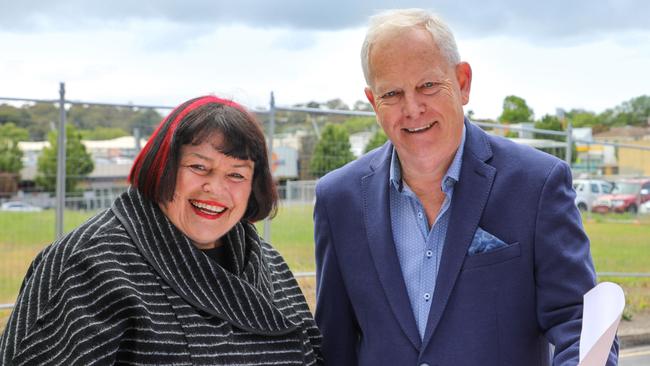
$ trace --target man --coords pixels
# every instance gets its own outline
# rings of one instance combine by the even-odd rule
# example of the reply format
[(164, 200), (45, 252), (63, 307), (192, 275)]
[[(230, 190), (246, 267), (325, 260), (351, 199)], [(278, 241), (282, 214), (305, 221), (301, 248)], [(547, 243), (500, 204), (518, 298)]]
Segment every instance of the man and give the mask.
[[(384, 13), (373, 17), (362, 49), (362, 62), (368, 87), (364, 90), (390, 142), (354, 162), (323, 177), (318, 184), (314, 216), (318, 285), (316, 320), (324, 336), (324, 356), (328, 365), (549, 365), (549, 342), (554, 344), (553, 365), (575, 365), (578, 361), (583, 294), (595, 285), (595, 273), (571, 186), (571, 172), (566, 163), (549, 155), (489, 135), (463, 117), (463, 107), (469, 100), (472, 75), (470, 65), (460, 60), (453, 36), (443, 22), (425, 11), (412, 9)], [(618, 346), (613, 346), (609, 363), (616, 364)]]

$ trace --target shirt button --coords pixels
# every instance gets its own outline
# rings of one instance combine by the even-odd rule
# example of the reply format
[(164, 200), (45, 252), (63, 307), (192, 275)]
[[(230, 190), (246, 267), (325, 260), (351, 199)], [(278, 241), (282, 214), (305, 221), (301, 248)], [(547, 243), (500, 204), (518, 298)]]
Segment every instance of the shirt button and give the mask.
[(431, 297), (432, 296), (428, 293), (425, 293), (424, 296), (425, 301), (429, 301)]
[(417, 217), (418, 215), (418, 218), (422, 219), (423, 217), (423, 216), (422, 212), (418, 212)]
[(427, 250), (426, 252), (426, 256), (427, 258), (431, 258), (433, 254), (432, 250)]
[(422, 363), (418, 366), (428, 366), (430, 365), (426, 363)]

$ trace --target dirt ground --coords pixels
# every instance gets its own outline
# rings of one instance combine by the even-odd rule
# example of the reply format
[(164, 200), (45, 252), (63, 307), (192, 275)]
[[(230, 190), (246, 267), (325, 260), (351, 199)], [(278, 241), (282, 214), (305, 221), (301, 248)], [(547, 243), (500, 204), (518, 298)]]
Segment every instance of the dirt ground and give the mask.
[(622, 319), (619, 325), (618, 333), (621, 335), (639, 334), (646, 333), (650, 333), (650, 310), (639, 313), (633, 314), (630, 320), (626, 320)]
[(306, 299), (312, 313), (314, 313), (315, 309), (315, 301), (316, 303), (315, 297), (316, 293), (315, 282), (315, 277), (302, 277), (297, 279), (299, 284)]
[[(641, 334), (646, 333), (650, 333), (650, 308), (646, 308), (643, 310), (632, 313), (629, 320), (621, 319), (619, 326), (618, 333), (620, 335)], [(311, 277), (297, 278), (312, 312), (315, 310), (315, 278)]]

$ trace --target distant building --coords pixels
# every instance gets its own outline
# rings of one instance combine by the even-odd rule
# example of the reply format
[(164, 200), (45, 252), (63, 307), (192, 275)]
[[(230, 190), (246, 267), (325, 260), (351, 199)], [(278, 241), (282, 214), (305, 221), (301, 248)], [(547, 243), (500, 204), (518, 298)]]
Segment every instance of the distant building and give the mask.
[[(93, 170), (80, 185), (83, 190), (95, 193), (99, 196), (120, 193), (128, 186), (127, 179), (131, 167), (138, 150), (133, 136), (126, 136), (108, 140), (81, 140), (83, 144), (91, 155), (95, 166)], [(20, 173), (23, 186), (33, 185), (37, 172), (37, 161), (44, 148), (50, 146), (48, 141), (42, 141), (30, 142), (19, 142), (18, 146), (23, 152), (23, 162), (24, 166)], [(147, 140), (141, 139), (140, 146), (144, 146)]]
[(271, 159), (271, 170), (273, 177), (279, 180), (296, 179), (298, 178), (298, 150), (291, 147), (283, 146), (277, 146), (279, 147), (274, 147)]
[(591, 127), (572, 128), (572, 135), (576, 143), (576, 159), (572, 166), (572, 170), (576, 175), (599, 176), (618, 169), (615, 153), (615, 148), (611, 146), (607, 146), (594, 143), (593, 130)]
[[(650, 150), (645, 150), (621, 147), (610, 147), (608, 148), (613, 150), (616, 158), (616, 163), (606, 173), (630, 176), (650, 176)], [(597, 134), (593, 137), (595, 142), (616, 142), (628, 145), (637, 145), (644, 148), (650, 148), (650, 126), (643, 127), (637, 126), (626, 126), (622, 127), (613, 127), (608, 131)], [(602, 149), (607, 149), (608, 147)]]
[(510, 140), (517, 143), (529, 146), (556, 156), (562, 157), (566, 152), (566, 143), (558, 141), (552, 140), (543, 139), (521, 138), (507, 138)]
[(518, 133), (518, 138), (525, 139), (533, 139), (535, 134), (531, 131), (523, 130), (526, 129), (530, 129), (534, 128), (534, 123), (532, 122), (524, 122), (520, 123), (515, 123), (507, 125), (514, 131)]
[(365, 131), (356, 133), (350, 135), (349, 140), (351, 146), (351, 150), (353, 154), (356, 158), (360, 157), (363, 154), (368, 143), (374, 134), (374, 132)]

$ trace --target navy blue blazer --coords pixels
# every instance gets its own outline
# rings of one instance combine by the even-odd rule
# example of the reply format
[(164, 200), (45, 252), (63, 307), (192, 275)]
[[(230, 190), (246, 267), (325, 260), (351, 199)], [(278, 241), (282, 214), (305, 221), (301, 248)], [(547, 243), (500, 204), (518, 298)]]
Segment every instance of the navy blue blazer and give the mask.
[[(466, 120), (467, 133), (460, 178), (455, 187), (448, 230), (425, 334), (422, 341), (418, 333), (395, 249), (389, 215), (389, 171), (392, 148), (390, 142), (322, 178), (317, 185), (314, 215), (317, 271), (317, 297), (316, 320), (323, 335), (323, 351), (326, 364), (339, 366), (352, 365), (549, 365), (549, 342), (555, 345), (553, 365), (577, 365), (582, 311), (582, 296), (595, 285), (595, 274), (589, 247), (574, 200), (571, 173), (566, 163), (550, 155), (488, 134)], [(468, 249), (478, 226), (509, 244), (493, 251), (468, 256)], [(614, 343), (608, 364), (615, 365), (619, 346)]]

